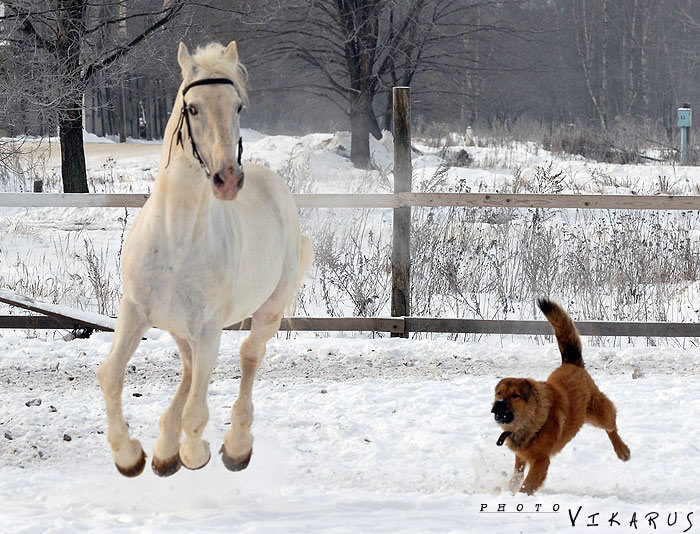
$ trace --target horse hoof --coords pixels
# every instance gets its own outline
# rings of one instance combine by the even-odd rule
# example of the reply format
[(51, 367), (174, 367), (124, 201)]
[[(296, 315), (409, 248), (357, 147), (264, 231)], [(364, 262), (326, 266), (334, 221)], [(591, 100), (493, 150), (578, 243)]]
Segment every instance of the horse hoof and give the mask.
[(227, 454), (223, 445), (221, 446), (220, 452), (222, 456), (222, 461), (225, 467), (229, 470), (235, 472), (241, 471), (247, 468), (249, 464), (252, 454), (252, 448), (247, 455), (239, 459), (235, 459), (231, 457)]
[(181, 465), (188, 469), (193, 471), (201, 469), (206, 466), (209, 462), (211, 458), (211, 454), (209, 454), (209, 455), (205, 462), (201, 465), (197, 467), (191, 467), (184, 463), (178, 453), (178, 458)]
[(132, 478), (140, 475), (143, 471), (145, 466), (146, 460), (146, 455), (142, 448), (140, 458), (132, 467), (128, 468), (123, 468), (115, 463), (119, 473), (126, 477)]
[(175, 454), (174, 456), (162, 461), (154, 457), (152, 461), (152, 468), (154, 473), (160, 477), (167, 477), (176, 473), (180, 468), (182, 464), (180, 460), (179, 454)]

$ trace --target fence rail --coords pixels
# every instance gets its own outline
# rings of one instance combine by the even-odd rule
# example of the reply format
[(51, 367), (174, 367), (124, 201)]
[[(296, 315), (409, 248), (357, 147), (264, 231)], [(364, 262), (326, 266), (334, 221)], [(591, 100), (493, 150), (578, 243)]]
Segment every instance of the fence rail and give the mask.
[[(515, 335), (552, 335), (552, 329), (549, 323), (545, 321), (493, 320), (410, 317), (286, 317), (282, 321), (279, 331), (301, 331), (334, 332), (362, 331), (401, 334), (405, 332), (418, 333), (482, 334)], [(700, 337), (700, 323), (635, 322), (580, 321), (575, 323), (582, 336), (669, 337)], [(113, 331), (109, 327), (65, 317), (34, 315), (0, 315), (0, 329), (72, 330), (86, 327), (102, 331)], [(250, 330), (250, 318), (240, 323), (229, 326), (224, 330)]]
[[(405, 207), (462, 207), (541, 208), (663, 210), (700, 210), (700, 196), (644, 195), (537, 194), (475, 193), (400, 193), (396, 194), (294, 194), (298, 208), (378, 208), (391, 209)], [(0, 207), (107, 207), (111, 208), (130, 207), (142, 207), (149, 195), (142, 194), (17, 193), (0, 193)]]

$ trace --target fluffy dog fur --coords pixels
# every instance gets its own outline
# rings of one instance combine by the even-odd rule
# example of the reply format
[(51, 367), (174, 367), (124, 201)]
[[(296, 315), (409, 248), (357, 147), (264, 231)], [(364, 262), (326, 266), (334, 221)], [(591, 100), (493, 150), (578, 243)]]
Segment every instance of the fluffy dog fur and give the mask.
[[(551, 457), (560, 451), (577, 433), (585, 422), (605, 430), (618, 457), (623, 461), (630, 460), (630, 451), (617, 432), (615, 406), (597, 387), (584, 367), (581, 351), (580, 337), (569, 315), (556, 303), (546, 299), (540, 299), (537, 304), (554, 329), (562, 357), (562, 364), (543, 382), (521, 378), (503, 378), (496, 387), (492, 412), (504, 431), (498, 442), (500, 446), (504, 441), (515, 454), (515, 469), (509, 483), (512, 492), (520, 491), (531, 495), (541, 487), (546, 477)], [(529, 471), (523, 483), (525, 466), (529, 464)]]

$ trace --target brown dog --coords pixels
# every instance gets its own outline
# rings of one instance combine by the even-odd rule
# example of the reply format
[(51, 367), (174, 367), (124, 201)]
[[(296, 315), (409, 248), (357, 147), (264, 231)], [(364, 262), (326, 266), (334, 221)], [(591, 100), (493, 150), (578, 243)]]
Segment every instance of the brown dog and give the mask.
[[(538, 299), (538, 305), (554, 329), (562, 357), (562, 363), (545, 382), (519, 378), (503, 378), (496, 387), (494, 404), (491, 411), (504, 431), (497, 442), (500, 447), (505, 440), (515, 455), (515, 469), (509, 483), (511, 491), (520, 491), (531, 495), (542, 485), (546, 477), (551, 456), (559, 452), (577, 433), (585, 422), (605, 430), (618, 457), (623, 461), (630, 460), (630, 451), (617, 433), (615, 406), (597, 387), (584, 367), (581, 350), (581, 340), (570, 316), (556, 303), (546, 299)], [(526, 464), (530, 465), (528, 475), (522, 483)]]

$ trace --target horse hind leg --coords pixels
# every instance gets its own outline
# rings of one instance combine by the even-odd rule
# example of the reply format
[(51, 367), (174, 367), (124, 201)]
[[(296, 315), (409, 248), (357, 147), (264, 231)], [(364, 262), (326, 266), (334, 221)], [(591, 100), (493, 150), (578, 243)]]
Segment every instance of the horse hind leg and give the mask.
[(155, 474), (162, 477), (169, 476), (177, 472), (182, 465), (179, 456), (180, 439), (182, 431), (182, 413), (190, 388), (192, 376), (192, 349), (188, 342), (173, 335), (177, 344), (182, 366), (182, 376), (181, 381), (170, 405), (161, 418), (159, 424), (161, 433), (154, 447), (154, 456), (152, 462), (152, 468)]
[(241, 345), (240, 354), (241, 376), (239, 395), (232, 408), (231, 427), (226, 434), (220, 451), (224, 465), (231, 471), (240, 471), (247, 467), (252, 454), (253, 436), (250, 430), (253, 420), (253, 413), (252, 392), (255, 376), (264, 356), (267, 342), (277, 331), (281, 322), (282, 312), (265, 313), (262, 309), (253, 315), (250, 334)]
[(289, 259), (288, 264), (292, 266), (286, 273), (269, 299), (253, 314), (250, 334), (242, 343), (240, 351), (241, 379), (238, 397), (232, 408), (231, 427), (226, 434), (220, 451), (224, 465), (231, 471), (240, 471), (247, 467), (252, 456), (253, 436), (250, 430), (253, 420), (253, 411), (252, 392), (255, 376), (265, 354), (267, 341), (277, 333), (284, 312), (292, 300), (301, 280), (313, 258), (313, 250), (310, 240), (305, 236), (301, 236), (299, 255)]
[(108, 426), (107, 438), (110, 444), (115, 465), (121, 474), (128, 477), (138, 476), (144, 469), (146, 456), (139, 441), (129, 437), (128, 426), (123, 416), (122, 397), (124, 378), (126, 366), (136, 349), (143, 335), (149, 326), (141, 313), (133, 303), (123, 298), (121, 302), (112, 347), (108, 356), (99, 367), (97, 374), (105, 402)]

